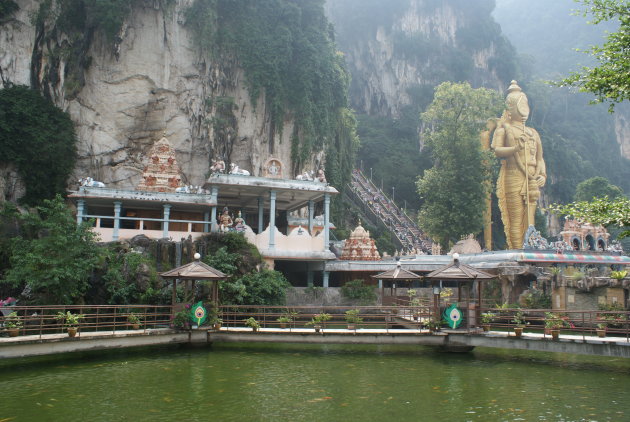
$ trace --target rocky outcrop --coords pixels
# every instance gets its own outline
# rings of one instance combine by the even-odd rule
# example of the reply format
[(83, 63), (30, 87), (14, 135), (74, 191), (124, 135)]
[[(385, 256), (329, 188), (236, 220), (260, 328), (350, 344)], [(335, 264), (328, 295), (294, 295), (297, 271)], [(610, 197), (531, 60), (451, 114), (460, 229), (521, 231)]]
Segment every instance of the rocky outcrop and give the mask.
[[(79, 156), (73, 179), (87, 175), (104, 182), (110, 187), (133, 188), (140, 182), (148, 151), (165, 133), (175, 150), (182, 170), (184, 184), (201, 185), (206, 178), (211, 160), (217, 158), (236, 163), (256, 175), (262, 174), (262, 165), (271, 156), (278, 158), (290, 169), (292, 122), (287, 121), (281, 135), (272, 128), (263, 95), (256, 105), (251, 103), (243, 71), (233, 59), (226, 57), (213, 61), (203, 57), (193, 43), (192, 36), (185, 24), (183, 14), (192, 0), (177, 0), (170, 9), (164, 10), (153, 1), (137, 2), (119, 34), (119, 41), (113, 46), (96, 32), (85, 54), (87, 65), (79, 82), (68, 79), (65, 57), (56, 53), (69, 45), (62, 35), (44, 40), (29, 19), (40, 5), (35, 0), (19, 0), (19, 12), (3, 23), (0, 38), (0, 67), (3, 86), (8, 83), (38, 86), (60, 107), (68, 112), (75, 123)], [(218, 115), (225, 119), (225, 110), (219, 110), (217, 97), (229, 102), (229, 127), (214, 124)], [(270, 135), (275, 137), (270, 146)]]
[[(418, 0), (394, 1), (390, 9), (378, 10), (378, 2), (361, 4), (365, 18), (349, 12), (348, 0), (328, 0), (327, 12), (336, 29), (338, 36), (337, 40), (346, 58), (352, 77), (350, 96), (353, 108), (362, 113), (398, 118), (403, 107), (432, 98), (433, 86), (445, 80), (467, 80), (476, 86), (483, 86), (503, 90), (510, 79), (504, 80), (497, 74), (497, 64), (501, 59), (497, 52), (497, 42), (505, 42), (499, 35), (480, 46), (463, 45), (467, 39), (461, 31), (480, 24), (469, 12), (470, 5), (458, 2)], [(484, 24), (493, 25), (489, 13), (483, 17)], [(378, 23), (369, 24), (370, 15), (379, 16)], [(456, 74), (461, 70), (464, 74)]]
[(630, 159), (630, 107), (625, 104), (620, 104), (615, 107), (615, 132), (620, 148), (620, 153), (624, 158)]

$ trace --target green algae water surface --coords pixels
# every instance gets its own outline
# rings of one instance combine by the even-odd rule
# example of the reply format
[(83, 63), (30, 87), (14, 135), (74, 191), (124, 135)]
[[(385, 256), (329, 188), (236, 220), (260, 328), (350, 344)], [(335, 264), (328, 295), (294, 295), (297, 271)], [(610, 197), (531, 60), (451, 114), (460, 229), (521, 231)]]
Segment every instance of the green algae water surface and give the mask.
[(130, 352), (72, 355), (53, 360), (32, 359), (0, 362), (0, 421), (407, 421), (630, 421), (630, 364), (629, 360), (480, 349), (468, 354), (443, 354), (424, 348), (392, 346), (216, 345), (212, 348), (163, 348)]

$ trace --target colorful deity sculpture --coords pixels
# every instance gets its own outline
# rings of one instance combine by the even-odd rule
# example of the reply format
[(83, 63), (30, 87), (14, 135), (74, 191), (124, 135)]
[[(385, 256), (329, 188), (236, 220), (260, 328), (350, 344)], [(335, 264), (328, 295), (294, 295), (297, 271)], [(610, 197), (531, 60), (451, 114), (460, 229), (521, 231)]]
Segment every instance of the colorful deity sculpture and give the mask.
[(540, 196), (540, 190), (546, 182), (546, 170), (540, 137), (536, 130), (525, 125), (530, 112), (527, 97), (518, 85), (516, 81), (512, 81), (506, 99), (506, 110), (497, 127), (492, 138), (492, 148), (496, 156), (501, 159), (502, 163), (497, 184), (497, 192), (498, 202), (504, 226), (509, 249), (518, 249), (522, 247), (525, 233), (530, 225), (534, 225), (534, 219), (537, 202)]

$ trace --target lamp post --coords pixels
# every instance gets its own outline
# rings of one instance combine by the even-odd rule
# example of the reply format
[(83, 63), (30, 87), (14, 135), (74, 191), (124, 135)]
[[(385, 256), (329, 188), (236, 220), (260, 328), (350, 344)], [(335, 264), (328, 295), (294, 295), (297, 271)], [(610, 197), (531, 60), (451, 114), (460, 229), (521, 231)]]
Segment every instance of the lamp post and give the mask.
[(392, 186), (392, 204), (393, 202), (395, 206), (395, 188), (396, 187)]
[(370, 181), (372, 181), (372, 168), (370, 168)]

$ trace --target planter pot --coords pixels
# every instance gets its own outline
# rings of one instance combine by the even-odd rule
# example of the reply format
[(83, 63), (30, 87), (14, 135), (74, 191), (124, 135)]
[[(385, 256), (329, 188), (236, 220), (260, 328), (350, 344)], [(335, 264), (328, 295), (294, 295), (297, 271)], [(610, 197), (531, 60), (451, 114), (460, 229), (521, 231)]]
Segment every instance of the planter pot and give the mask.
[(559, 337), (560, 330), (558, 329), (551, 329), (551, 335), (553, 340), (557, 340)]
[(316, 325), (312, 326), (314, 327), (315, 332), (320, 332), (321, 329), (321, 325)]
[(348, 330), (355, 330), (356, 328), (357, 327), (353, 324), (348, 324), (347, 327)]
[(490, 324), (482, 324), (482, 327), (484, 332), (489, 332), (490, 330), (490, 326), (491, 328)]
[(544, 330), (544, 334), (547, 335), (551, 335), (551, 328), (549, 328), (545, 327)]
[(213, 327), (215, 328), (213, 329), (219, 331), (221, 329), (222, 325), (221, 323), (215, 323)]
[(68, 327), (67, 330), (68, 336), (71, 337), (75, 337), (77, 333), (77, 327)]
[(287, 327), (287, 323), (282, 323), (282, 322), (279, 324), (281, 329), (286, 329)]
[(254, 332), (258, 332), (259, 328), (258, 330), (258, 327), (252, 327), (252, 331)]
[(606, 330), (604, 329), (596, 329), (597, 336), (601, 338), (605, 337), (606, 335)]
[(19, 328), (7, 328), (7, 330), (9, 337), (17, 337), (19, 334)]
[(514, 333), (516, 337), (521, 337), (523, 332), (523, 328), (521, 327), (515, 327), (514, 329)]
[(132, 329), (134, 330), (138, 330), (140, 328), (140, 324), (139, 323), (136, 323), (132, 324)]

